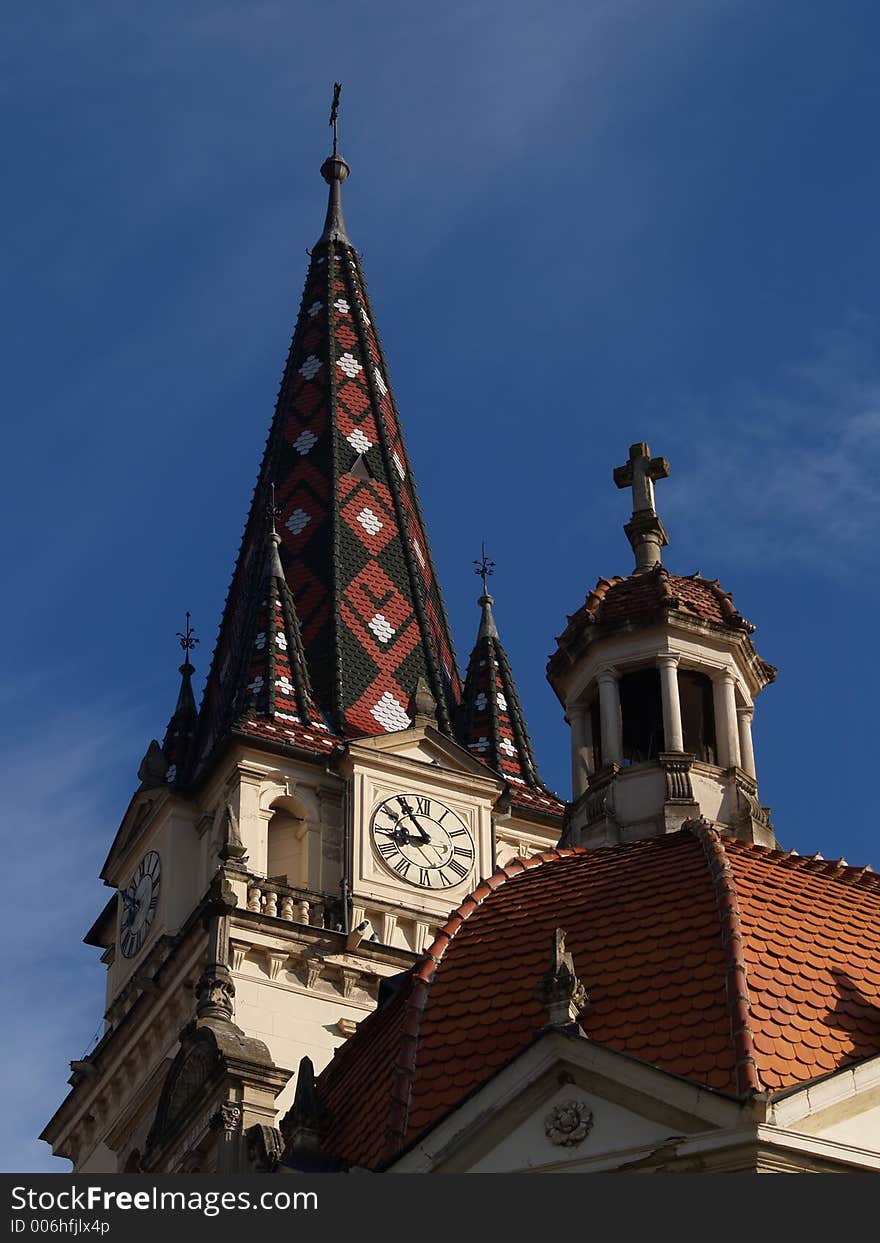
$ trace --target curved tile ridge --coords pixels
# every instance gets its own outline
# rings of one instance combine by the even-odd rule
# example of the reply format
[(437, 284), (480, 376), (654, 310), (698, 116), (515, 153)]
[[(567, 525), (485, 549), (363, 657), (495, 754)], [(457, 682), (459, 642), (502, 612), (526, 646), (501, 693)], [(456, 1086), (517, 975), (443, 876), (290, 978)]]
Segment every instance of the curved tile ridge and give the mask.
[(398, 1152), (406, 1141), (422, 1019), (429, 997), (431, 984), (450, 945), (466, 921), (495, 890), (521, 873), (564, 858), (588, 853), (584, 847), (564, 847), (544, 852), (525, 859), (516, 858), (479, 884), (451, 914), (421, 958), (412, 968), (412, 982), (406, 1001), (397, 1060), (392, 1081), (388, 1124), (383, 1159), (389, 1159)]
[(714, 889), (720, 918), (722, 942), (727, 960), (725, 979), (726, 996), (735, 1053), (736, 1092), (740, 1096), (763, 1091), (758, 1069), (754, 1039), (742, 927), (734, 875), (726, 853), (722, 835), (703, 819), (687, 821), (684, 825), (701, 843)]

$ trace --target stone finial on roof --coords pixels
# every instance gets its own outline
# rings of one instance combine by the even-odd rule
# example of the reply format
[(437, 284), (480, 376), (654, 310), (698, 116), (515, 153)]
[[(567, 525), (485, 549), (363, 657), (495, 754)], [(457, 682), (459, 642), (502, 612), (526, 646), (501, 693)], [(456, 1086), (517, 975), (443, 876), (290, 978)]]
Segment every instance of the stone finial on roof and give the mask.
[(218, 857), (224, 862), (237, 866), (242, 865), (247, 858), (247, 851), (242, 841), (237, 818), (231, 805), (228, 801), (224, 806), (221, 816), (218, 851)]
[(281, 1121), (280, 1129), (290, 1148), (296, 1153), (317, 1153), (320, 1149), (321, 1137), (328, 1127), (332, 1119), (331, 1113), (321, 1101), (318, 1095), (314, 1067), (310, 1057), (304, 1056), (299, 1063), (293, 1105)]
[(437, 703), (425, 678), (419, 677), (408, 705), (408, 712), (415, 722), (425, 722), (436, 725), (436, 715)]
[(670, 470), (668, 460), (662, 457), (651, 458), (648, 443), (639, 442), (630, 446), (628, 462), (614, 470), (613, 479), (618, 488), (630, 487), (632, 491), (633, 510), (630, 521), (624, 528), (636, 557), (635, 573), (642, 573), (650, 570), (661, 562), (661, 548), (669, 543), (668, 536), (655, 510), (653, 482), (658, 479), (668, 477)]
[(536, 988), (537, 996), (549, 1013), (549, 1026), (567, 1026), (576, 1022), (589, 1000), (584, 985), (576, 976), (572, 954), (565, 950), (566, 931), (557, 927), (553, 933), (550, 964), (547, 971), (540, 979)]

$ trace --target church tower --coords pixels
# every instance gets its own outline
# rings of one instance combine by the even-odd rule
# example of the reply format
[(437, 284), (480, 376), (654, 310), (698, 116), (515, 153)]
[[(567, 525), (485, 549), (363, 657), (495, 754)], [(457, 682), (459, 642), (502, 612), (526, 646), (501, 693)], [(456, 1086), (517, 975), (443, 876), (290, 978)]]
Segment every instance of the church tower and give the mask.
[(669, 540), (656, 511), (653, 484), (670, 473), (666, 458), (651, 456), (647, 443), (630, 447), (629, 460), (613, 472), (617, 487), (632, 489), (633, 512), (625, 530), (636, 558), (629, 577), (600, 578), (581, 608), (571, 617), (548, 664), (548, 678), (562, 704), (571, 729), (573, 793), (563, 845), (607, 846), (677, 831), (685, 821), (700, 818), (747, 841), (775, 846), (768, 810), (759, 804), (751, 729), (756, 695), (775, 678), (775, 669), (759, 657), (750, 637), (755, 627), (736, 610), (729, 592), (697, 573), (684, 577), (671, 574), (661, 563), (661, 550)]
[(42, 1134), (57, 1155), (69, 1158), (78, 1172), (229, 1172), (272, 1169), (287, 1129), (301, 1125), (311, 1066), (318, 1071), (432, 940), (453, 908), (500, 864), (545, 850), (560, 838), (564, 806), (540, 781), (508, 659), (498, 637), (483, 559), (479, 630), (463, 687), (386, 364), (359, 257), (343, 223), (342, 187), (350, 172), (336, 141), (337, 90), (332, 114), (333, 150), (320, 169), (329, 191), (325, 225), (311, 253), (301, 306), (199, 709), (192, 690), (196, 640), (187, 613), (178, 700), (162, 741), (152, 741), (138, 771), (139, 782), (100, 874), (113, 893), (85, 940), (101, 949), (107, 972), (104, 1033), (94, 1050), (71, 1065), (70, 1092)]

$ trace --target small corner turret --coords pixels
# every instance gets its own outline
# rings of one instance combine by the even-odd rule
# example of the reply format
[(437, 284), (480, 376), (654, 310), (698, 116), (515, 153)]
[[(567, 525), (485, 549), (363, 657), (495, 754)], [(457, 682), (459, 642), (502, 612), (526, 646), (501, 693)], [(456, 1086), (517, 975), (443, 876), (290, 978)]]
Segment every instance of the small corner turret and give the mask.
[(685, 577), (671, 574), (661, 561), (661, 550), (670, 541), (655, 508), (653, 482), (669, 476), (669, 463), (664, 457), (652, 457), (646, 442), (631, 445), (628, 462), (612, 472), (617, 487), (632, 487), (633, 512), (624, 529), (635, 554), (636, 566), (628, 577), (600, 578), (580, 609), (571, 617), (548, 664), (548, 679), (564, 708), (571, 732), (573, 790), (562, 841), (568, 845), (602, 846), (675, 831), (687, 820), (700, 815), (721, 830), (755, 843), (776, 845), (767, 809), (759, 804), (751, 730), (755, 696), (775, 677), (775, 670), (758, 656), (750, 637), (755, 628), (735, 609), (730, 593), (698, 573)]

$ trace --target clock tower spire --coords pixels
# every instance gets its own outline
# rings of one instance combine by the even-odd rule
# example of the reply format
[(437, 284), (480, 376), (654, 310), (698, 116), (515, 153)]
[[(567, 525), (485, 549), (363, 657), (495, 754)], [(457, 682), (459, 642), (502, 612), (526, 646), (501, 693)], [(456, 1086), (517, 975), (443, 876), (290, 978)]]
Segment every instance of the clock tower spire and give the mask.
[[(500, 863), (554, 845), (562, 828), (562, 805), (541, 786), (484, 582), (481, 624), (466, 705), (396, 404), (361, 265), (342, 218), (342, 187), (350, 171), (338, 148), (339, 84), (332, 106), (333, 148), (320, 170), (329, 190), (324, 226), (311, 255), (296, 325), (198, 713), (192, 690), (194, 636), (187, 613), (180, 695), (162, 744), (152, 742), (140, 769), (141, 782), (115, 836), (101, 874), (112, 895), (87, 936), (107, 968), (105, 1027), (97, 1046), (74, 1064), (70, 1091), (43, 1136), (80, 1171), (237, 1172), (272, 1169), (281, 1148), (279, 1123), (302, 1086), (375, 1007), (386, 981), (412, 965), (457, 903)], [(480, 745), (479, 693), (493, 696), (490, 751)]]

